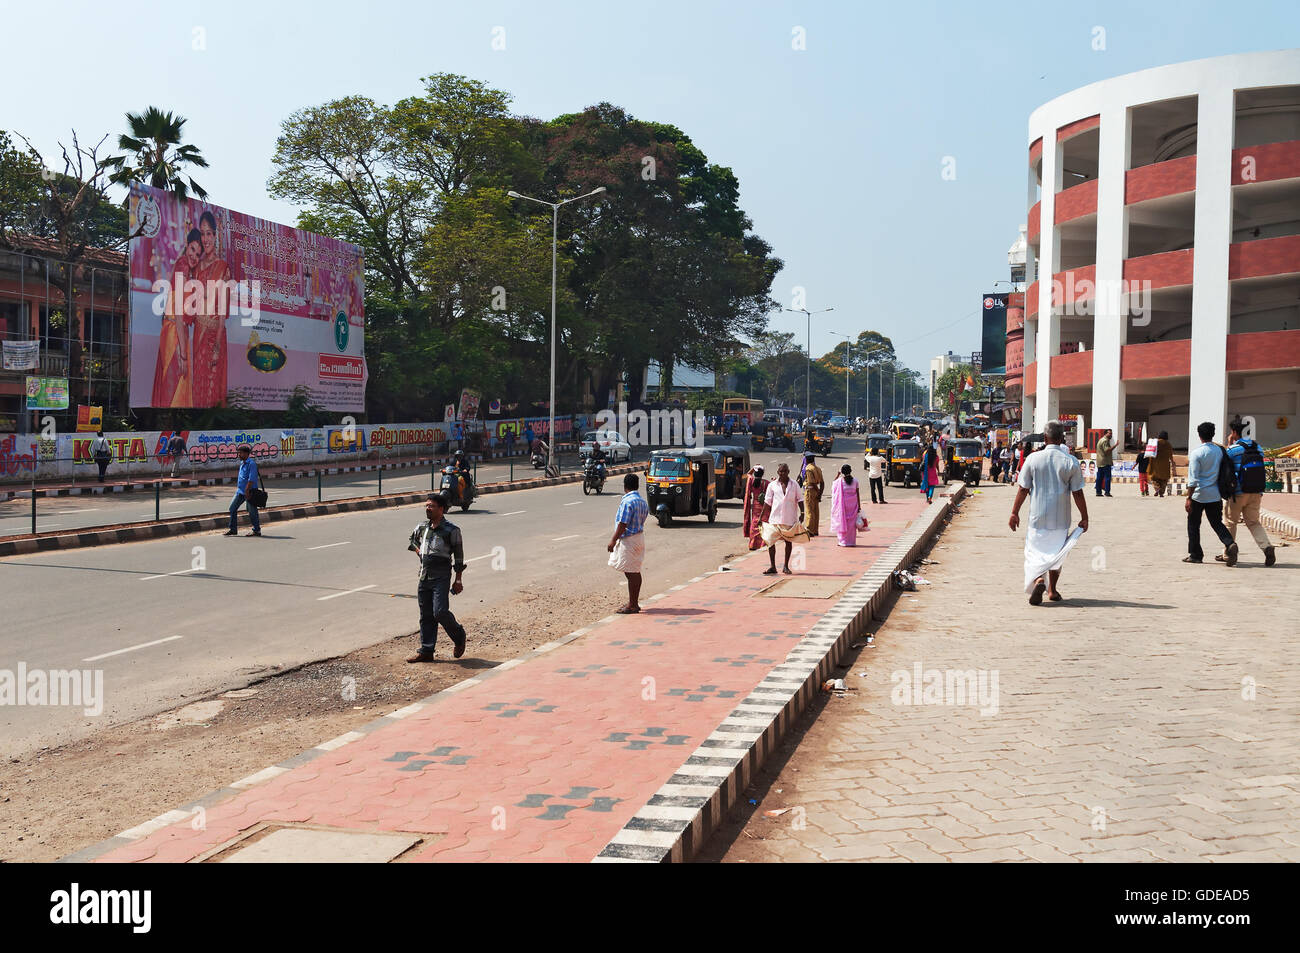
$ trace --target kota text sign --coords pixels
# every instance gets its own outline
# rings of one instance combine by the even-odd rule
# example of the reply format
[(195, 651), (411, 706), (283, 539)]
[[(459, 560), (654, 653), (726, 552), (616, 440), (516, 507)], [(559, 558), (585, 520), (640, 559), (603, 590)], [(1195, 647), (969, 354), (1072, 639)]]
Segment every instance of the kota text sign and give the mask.
[(330, 410), (364, 412), (367, 374), (364, 356), (363, 260), (358, 246), (191, 199), (181, 202), (170, 193), (135, 183), (130, 194), (131, 341), (130, 404), (137, 407), (213, 407), (238, 396), (251, 409), (285, 410), (296, 388), (307, 387), (315, 404)]

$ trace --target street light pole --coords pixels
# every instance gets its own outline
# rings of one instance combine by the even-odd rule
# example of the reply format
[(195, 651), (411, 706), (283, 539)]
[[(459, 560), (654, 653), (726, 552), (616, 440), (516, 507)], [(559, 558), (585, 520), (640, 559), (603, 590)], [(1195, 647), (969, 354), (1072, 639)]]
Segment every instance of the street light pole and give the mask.
[(830, 332), (836, 336), (844, 336), (846, 339), (846, 354), (845, 358), (846, 376), (846, 395), (845, 414), (846, 422), (850, 415), (850, 380), (851, 370), (850, 361), (852, 336), (840, 333)]
[(792, 313), (804, 313), (807, 318), (807, 348), (806, 355), (807, 363), (806, 398), (805, 417), (810, 417), (812, 412), (810, 392), (811, 378), (811, 338), (810, 331), (812, 314), (833, 311), (833, 307), (811, 311), (804, 308), (795, 309), (789, 308), (783, 309)]
[(523, 195), (512, 190), (507, 193), (509, 197), (526, 200), (551, 207), (553, 215), (551, 318), (551, 336), (548, 447), (547, 475), (553, 475), (555, 468), (555, 447), (556, 443), (555, 424), (556, 356), (557, 340), (556, 306), (558, 209), (562, 206), (607, 191), (603, 185), (586, 194), (554, 203)]

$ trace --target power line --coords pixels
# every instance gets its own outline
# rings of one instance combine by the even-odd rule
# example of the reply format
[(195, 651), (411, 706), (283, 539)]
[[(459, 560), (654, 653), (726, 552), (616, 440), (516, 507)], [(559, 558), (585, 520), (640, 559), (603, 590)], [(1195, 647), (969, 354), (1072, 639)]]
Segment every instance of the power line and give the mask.
[(978, 308), (947, 325), (945, 325), (934, 329), (919, 336), (899, 344), (899, 347), (908, 345), (931, 335), (940, 331), (945, 330), (980, 313), (980, 309)]

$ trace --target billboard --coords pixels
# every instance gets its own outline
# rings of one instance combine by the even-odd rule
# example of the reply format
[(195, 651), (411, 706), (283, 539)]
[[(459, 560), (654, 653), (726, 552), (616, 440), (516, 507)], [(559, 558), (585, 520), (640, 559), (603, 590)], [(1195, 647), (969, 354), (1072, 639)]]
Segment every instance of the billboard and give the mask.
[(990, 293), (983, 296), (982, 303), (982, 318), (981, 375), (1005, 375), (1006, 367), (1007, 294)]
[(26, 376), (26, 406), (28, 410), (55, 409), (67, 409), (69, 405), (69, 382), (67, 378)]
[(285, 410), (296, 387), (307, 387), (316, 405), (332, 410), (364, 412), (367, 371), (364, 356), (363, 260), (360, 247), (233, 211), (192, 198), (182, 202), (169, 192), (136, 183), (130, 193), (131, 354), (129, 403), (134, 407), (213, 407), (237, 397), (250, 409)]

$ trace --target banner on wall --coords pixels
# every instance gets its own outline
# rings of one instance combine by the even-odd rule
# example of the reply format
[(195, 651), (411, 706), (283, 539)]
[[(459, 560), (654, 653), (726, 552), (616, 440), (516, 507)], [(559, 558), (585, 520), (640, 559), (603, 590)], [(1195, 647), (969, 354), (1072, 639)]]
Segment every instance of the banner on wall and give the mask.
[(96, 432), (103, 428), (103, 406), (96, 406), (78, 405), (77, 412), (77, 432)]
[(31, 410), (66, 410), (69, 405), (69, 382), (67, 378), (53, 377), (41, 377), (27, 376), (26, 381), (26, 409)]
[(32, 370), (37, 368), (39, 356), (39, 340), (23, 341), (13, 341), (5, 340), (0, 349), (3, 355), (3, 369), (7, 371), (16, 370)]
[(131, 238), (129, 255), (131, 280), (130, 401), (132, 407), (214, 407), (237, 393), (251, 409), (284, 410), (297, 388), (308, 388), (314, 403), (329, 410), (364, 412), (367, 375), (364, 353), (363, 258), (359, 246), (229, 210), (197, 199), (178, 200), (172, 193), (133, 183), (129, 200)]
[(463, 421), (476, 419), (478, 414), (480, 395), (476, 390), (466, 388), (461, 391), (459, 406), (459, 419)]

